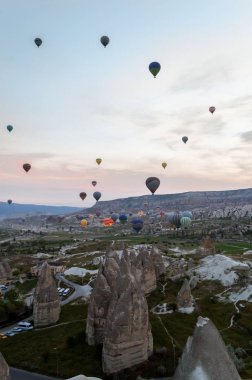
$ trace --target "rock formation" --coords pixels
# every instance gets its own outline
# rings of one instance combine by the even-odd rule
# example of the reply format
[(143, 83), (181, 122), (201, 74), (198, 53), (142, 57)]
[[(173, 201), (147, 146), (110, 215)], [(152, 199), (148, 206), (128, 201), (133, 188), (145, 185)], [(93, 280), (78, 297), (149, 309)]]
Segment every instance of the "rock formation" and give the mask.
[(128, 252), (125, 248), (117, 249), (113, 245), (108, 252), (105, 258), (101, 263), (93, 291), (90, 300), (86, 329), (87, 341), (89, 345), (103, 344), (103, 368), (106, 373), (114, 373), (126, 368), (145, 361), (152, 352), (153, 345), (148, 316), (148, 306), (144, 295), (155, 289), (157, 285), (156, 280), (159, 275), (165, 271), (161, 254), (155, 249), (150, 250), (146, 247), (137, 248)]
[(173, 379), (174, 380), (241, 380), (234, 364), (230, 358), (224, 343), (218, 331), (212, 322), (207, 318), (198, 317), (197, 324), (194, 331), (193, 336), (188, 338), (187, 342), (175, 373)]
[(33, 317), (35, 326), (43, 326), (50, 325), (55, 323), (59, 320), (60, 312), (60, 301), (57, 289), (56, 283), (51, 272), (50, 266), (45, 262), (42, 267), (40, 276), (34, 293), (33, 310)]
[(1, 352), (0, 354), (0, 379), (3, 380), (11, 380), (11, 378), (9, 374), (9, 369), (8, 365), (3, 356)]
[(5, 284), (10, 277), (11, 279), (11, 269), (9, 263), (7, 261), (4, 261), (0, 262), (0, 282), (1, 284)]
[(187, 279), (185, 279), (183, 284), (177, 296), (177, 309), (189, 308), (193, 307), (193, 300), (189, 283)]

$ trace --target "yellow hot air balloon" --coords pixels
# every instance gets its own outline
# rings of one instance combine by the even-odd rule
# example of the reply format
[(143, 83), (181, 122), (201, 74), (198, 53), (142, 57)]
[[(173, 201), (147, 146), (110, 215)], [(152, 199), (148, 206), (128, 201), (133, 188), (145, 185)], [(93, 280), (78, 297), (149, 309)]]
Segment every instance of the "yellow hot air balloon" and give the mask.
[(85, 228), (88, 224), (88, 223), (86, 219), (82, 219), (80, 223), (81, 227)]
[(162, 165), (163, 168), (165, 169), (167, 165), (167, 163), (165, 162), (163, 162)]
[(102, 159), (101, 158), (97, 158), (96, 161), (97, 164), (100, 165), (102, 161)]

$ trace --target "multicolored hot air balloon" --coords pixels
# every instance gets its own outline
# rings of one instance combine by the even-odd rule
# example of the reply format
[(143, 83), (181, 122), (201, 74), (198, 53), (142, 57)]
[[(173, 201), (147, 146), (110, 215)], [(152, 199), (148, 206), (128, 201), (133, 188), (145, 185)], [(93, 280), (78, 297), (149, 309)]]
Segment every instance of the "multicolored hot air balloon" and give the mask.
[(156, 190), (157, 190), (160, 185), (160, 180), (156, 177), (150, 177), (146, 179), (146, 185), (147, 187), (151, 192), (153, 196)]
[(101, 193), (99, 192), (94, 192), (93, 195), (94, 198), (97, 202), (101, 197)]
[(40, 38), (35, 38), (34, 41), (38, 48), (39, 47), (42, 45), (42, 39)]
[(186, 227), (190, 226), (191, 222), (192, 222), (191, 219), (192, 218), (187, 217), (183, 216), (185, 217), (181, 217), (180, 222), (182, 227)]
[(212, 107), (209, 107), (209, 112), (213, 114), (215, 112), (216, 108), (214, 106), (210, 106)]
[(138, 233), (142, 230), (143, 226), (143, 219), (139, 218), (135, 218), (131, 221), (132, 225), (132, 228)]
[(162, 166), (164, 169), (167, 167), (167, 163), (165, 162), (164, 163), (163, 161)]
[(100, 41), (105, 48), (109, 43), (110, 40), (108, 36), (102, 36), (100, 39)]
[(182, 140), (186, 145), (187, 140), (188, 142), (188, 137), (187, 136), (183, 136), (182, 139)]
[(81, 192), (79, 195), (82, 200), (84, 200), (87, 196), (88, 195), (84, 192)]
[(121, 213), (119, 216), (119, 219), (121, 224), (125, 224), (127, 222), (127, 218), (128, 219), (126, 214), (125, 213)]
[(23, 165), (23, 169), (27, 172), (31, 169), (31, 165), (28, 163), (24, 163)]
[(88, 222), (86, 219), (82, 219), (80, 223), (81, 227), (85, 228), (86, 226), (87, 228)]
[(91, 182), (94, 187), (97, 185), (97, 181), (93, 181)]
[(8, 199), (7, 203), (10, 204), (12, 203), (12, 200), (10, 199)]
[(102, 161), (102, 159), (101, 158), (97, 158), (96, 161), (97, 164), (100, 165)]
[(156, 62), (153, 62), (149, 64), (149, 70), (154, 77), (155, 79), (156, 77), (156, 76), (159, 72), (161, 68), (161, 67), (160, 63)]
[(13, 126), (9, 125), (6, 126), (8, 127), (6, 127), (9, 132), (11, 132), (13, 130)]

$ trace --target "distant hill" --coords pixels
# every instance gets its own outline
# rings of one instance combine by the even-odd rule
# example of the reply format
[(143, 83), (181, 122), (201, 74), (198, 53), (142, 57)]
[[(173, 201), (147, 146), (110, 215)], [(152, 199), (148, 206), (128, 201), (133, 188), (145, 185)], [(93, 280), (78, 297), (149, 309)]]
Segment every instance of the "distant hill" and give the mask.
[(11, 218), (28, 216), (33, 215), (63, 215), (76, 212), (79, 212), (84, 209), (82, 208), (75, 207), (59, 206), (33, 205), (34, 204), (19, 204), (13, 203), (10, 205), (4, 202), (0, 202), (0, 219), (7, 218)]

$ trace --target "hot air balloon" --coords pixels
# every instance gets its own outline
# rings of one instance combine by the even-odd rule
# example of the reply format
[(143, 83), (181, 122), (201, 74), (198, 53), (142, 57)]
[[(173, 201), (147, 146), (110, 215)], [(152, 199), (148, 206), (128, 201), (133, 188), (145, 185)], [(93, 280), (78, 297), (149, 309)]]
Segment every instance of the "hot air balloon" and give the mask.
[(154, 77), (155, 79), (156, 77), (156, 76), (159, 72), (161, 68), (161, 65), (157, 62), (153, 62), (149, 64), (149, 70), (152, 74)]
[(97, 158), (96, 161), (97, 164), (100, 165), (102, 161), (102, 159), (101, 158)]
[(178, 212), (174, 213), (174, 214), (172, 218), (171, 224), (175, 226), (177, 228), (179, 228), (181, 225), (181, 221), (180, 223), (181, 216), (179, 212)]
[(9, 204), (13, 203), (12, 202), (12, 200), (10, 199), (6, 202)]
[(214, 106), (210, 106), (212, 107), (209, 107), (209, 112), (213, 114), (215, 112), (216, 108)]
[(187, 217), (181, 217), (180, 222), (182, 227), (186, 227), (190, 226), (191, 222), (191, 218)]
[(87, 228), (88, 223), (86, 219), (82, 219), (80, 223), (81, 227), (85, 228), (86, 226)]
[(38, 48), (39, 47), (42, 45), (42, 40), (39, 38), (35, 38), (34, 41)]
[(84, 200), (87, 196), (88, 195), (84, 192), (81, 192), (79, 195), (82, 200)]
[(163, 161), (162, 166), (164, 169), (167, 167), (167, 163), (165, 162), (164, 163)]
[(132, 223), (132, 228), (138, 233), (143, 227), (143, 220), (140, 218), (134, 218), (131, 223)]
[(112, 226), (114, 223), (113, 219), (111, 218), (105, 218), (100, 221), (103, 225), (103, 226), (108, 227)]
[(24, 165), (23, 163), (23, 169), (27, 172), (31, 169), (31, 165), (29, 163), (25, 163)]
[(112, 212), (111, 217), (111, 218), (115, 223), (118, 218), (119, 217), (118, 214)]
[(9, 132), (11, 132), (13, 130), (13, 126), (9, 125), (6, 127)]
[(93, 181), (91, 182), (94, 187), (97, 185), (97, 181)]
[(101, 193), (99, 192), (95, 192), (94, 191), (93, 196), (97, 202), (101, 197)]
[(99, 217), (100, 217), (101, 213), (100, 211), (96, 211), (96, 216)]
[(182, 140), (186, 145), (187, 140), (188, 142), (188, 137), (187, 136), (183, 136), (182, 139)]
[(127, 215), (125, 213), (121, 213), (119, 216), (119, 219), (121, 224), (125, 224), (127, 221)]
[(191, 211), (183, 211), (181, 214), (182, 217), (189, 217), (191, 220), (193, 217), (193, 215)]
[(160, 180), (156, 177), (150, 177), (146, 179), (146, 185), (149, 190), (150, 190), (153, 195), (160, 185)]
[(102, 36), (100, 39), (100, 41), (105, 48), (109, 43), (110, 40), (108, 36)]
[(168, 212), (167, 214), (166, 212), (166, 217), (169, 223), (172, 224), (173, 217), (175, 213), (173, 212)]

